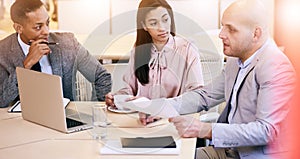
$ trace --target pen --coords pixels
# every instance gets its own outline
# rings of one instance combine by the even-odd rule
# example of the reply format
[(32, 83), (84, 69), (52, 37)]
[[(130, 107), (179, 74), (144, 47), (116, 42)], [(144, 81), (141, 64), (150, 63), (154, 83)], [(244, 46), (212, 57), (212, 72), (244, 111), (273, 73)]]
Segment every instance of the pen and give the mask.
[[(42, 44), (53, 45), (59, 45), (59, 43), (55, 42), (41, 42), (38, 44)], [(29, 42), (28, 45), (31, 45), (32, 42)]]
[(40, 44), (55, 45), (58, 45), (60, 43), (54, 42), (41, 42)]

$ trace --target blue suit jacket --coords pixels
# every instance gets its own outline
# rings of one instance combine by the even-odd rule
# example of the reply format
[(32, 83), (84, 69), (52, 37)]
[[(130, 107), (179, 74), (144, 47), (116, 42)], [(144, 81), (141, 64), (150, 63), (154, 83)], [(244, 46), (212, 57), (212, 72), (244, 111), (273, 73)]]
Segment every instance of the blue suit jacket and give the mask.
[[(111, 91), (111, 75), (106, 71), (95, 57), (91, 56), (87, 50), (77, 41), (73, 34), (69, 33), (50, 33), (49, 37), (49, 41), (58, 42), (60, 45), (51, 45), (50, 48), (52, 52), (48, 55), (53, 74), (58, 75), (62, 77), (63, 91), (64, 97), (74, 100), (76, 94), (75, 85), (76, 75), (77, 71), (81, 72), (85, 77), (85, 78), (91, 82), (95, 85), (96, 95), (98, 100), (103, 100), (105, 99), (104, 95)], [(18, 95), (18, 91), (16, 74), (15, 67), (24, 67), (23, 63), (25, 56), (17, 40), (17, 34), (15, 33), (0, 41), (0, 107), (7, 107), (11, 101), (13, 101)]]

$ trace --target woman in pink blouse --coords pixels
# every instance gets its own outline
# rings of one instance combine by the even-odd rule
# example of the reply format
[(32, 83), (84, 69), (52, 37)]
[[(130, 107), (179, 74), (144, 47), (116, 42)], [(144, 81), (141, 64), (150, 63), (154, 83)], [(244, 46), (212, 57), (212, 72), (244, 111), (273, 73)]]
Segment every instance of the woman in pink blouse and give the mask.
[[(134, 50), (133, 48), (129, 62), (129, 70), (124, 74), (123, 79), (127, 85), (123, 88), (113, 94), (112, 93), (106, 94), (106, 104), (110, 106), (114, 106), (113, 95), (118, 94), (127, 94), (137, 96), (142, 96), (151, 99), (166, 97), (167, 98), (178, 96), (185, 92), (193, 90), (203, 86), (204, 84), (200, 62), (199, 53), (196, 47), (186, 40), (180, 37), (175, 36), (175, 27), (173, 13), (172, 9), (168, 3), (164, 0), (142, 0), (139, 5), (137, 16), (137, 36)], [(140, 118), (145, 118), (144, 114), (140, 114)], [(146, 120), (141, 120), (143, 124)]]

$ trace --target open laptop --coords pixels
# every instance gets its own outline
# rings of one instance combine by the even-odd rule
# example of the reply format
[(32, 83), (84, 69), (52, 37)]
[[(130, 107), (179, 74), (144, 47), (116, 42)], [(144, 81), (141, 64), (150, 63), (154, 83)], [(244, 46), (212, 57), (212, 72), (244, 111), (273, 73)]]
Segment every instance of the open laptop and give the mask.
[[(68, 118), (66, 116), (66, 111), (63, 102), (63, 95), (61, 77), (56, 75), (52, 75), (40, 72), (33, 71), (25, 68), (17, 67), (16, 69), (18, 85), (19, 92), (21, 104), (22, 114), (23, 119), (57, 130), (62, 132), (69, 133), (84, 130), (92, 127), (92, 122), (86, 123), (79, 119), (80, 118), (76, 119), (76, 117)], [(79, 117), (78, 113), (73, 115)]]

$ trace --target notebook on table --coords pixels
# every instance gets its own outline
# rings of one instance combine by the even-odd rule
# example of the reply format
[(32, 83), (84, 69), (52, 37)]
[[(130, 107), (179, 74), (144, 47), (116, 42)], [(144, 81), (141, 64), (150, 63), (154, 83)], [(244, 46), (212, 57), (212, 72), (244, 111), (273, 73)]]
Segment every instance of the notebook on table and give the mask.
[(23, 68), (17, 67), (16, 69), (18, 85), (19, 92), (23, 119), (35, 123), (57, 130), (62, 132), (69, 133), (84, 130), (92, 127), (92, 122), (86, 123), (79, 119), (66, 117), (66, 112), (65, 107), (63, 103), (63, 95), (61, 77), (56, 75), (52, 75)]
[[(20, 113), (22, 111), (21, 108), (21, 104), (19, 100), (15, 102), (7, 111), (10, 113)], [(67, 106), (70, 101), (71, 100), (67, 98), (63, 98), (63, 103), (65, 107)]]

